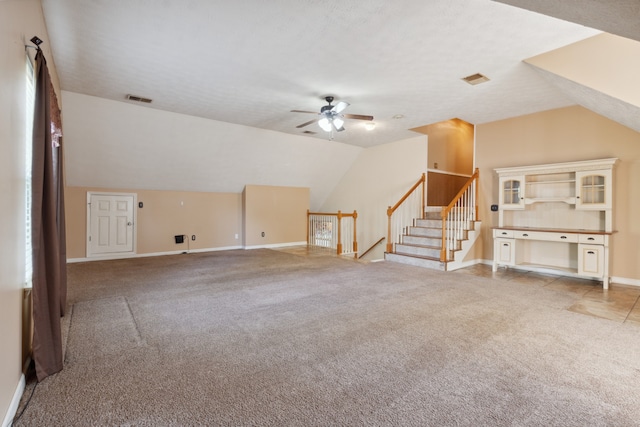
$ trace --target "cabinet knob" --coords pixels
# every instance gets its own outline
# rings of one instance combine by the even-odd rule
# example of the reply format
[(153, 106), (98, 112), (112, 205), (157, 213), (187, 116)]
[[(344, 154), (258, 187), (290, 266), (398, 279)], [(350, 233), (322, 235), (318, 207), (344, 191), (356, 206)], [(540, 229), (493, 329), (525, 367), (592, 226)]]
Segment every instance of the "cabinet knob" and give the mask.
[(596, 240), (592, 237), (588, 237), (587, 241), (588, 240), (593, 241), (594, 240)]
[(508, 247), (509, 245), (510, 244), (504, 243), (503, 246)]
[(563, 239), (567, 239), (567, 237), (566, 236), (562, 236), (559, 238)]
[(503, 235), (507, 235), (507, 233), (505, 232), (500, 233)]
[(528, 237), (528, 234), (524, 233), (526, 234), (521, 235), (524, 237)]
[(592, 255), (596, 253), (593, 251), (587, 251), (587, 255), (588, 254)]

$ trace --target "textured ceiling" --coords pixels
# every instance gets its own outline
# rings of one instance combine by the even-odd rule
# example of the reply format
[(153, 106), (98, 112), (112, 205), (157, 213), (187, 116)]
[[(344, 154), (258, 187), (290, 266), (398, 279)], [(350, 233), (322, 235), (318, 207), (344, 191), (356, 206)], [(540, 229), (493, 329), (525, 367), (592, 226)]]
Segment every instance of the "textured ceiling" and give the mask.
[(595, 28), (630, 39), (640, 41), (640, 0), (590, 0), (570, 1), (546, 0), (494, 0), (503, 3), (519, 7), (572, 22)]
[[(376, 129), (366, 132), (362, 122), (348, 119), (345, 132), (335, 134), (334, 140), (365, 147), (415, 136), (409, 129), (456, 117), (477, 124), (569, 105), (575, 103), (521, 60), (597, 34), (596, 30), (489, 0), (407, 0), (392, 2), (385, 0), (323, 0), (229, 1), (189, 0), (178, 2), (147, 0), (110, 1), (89, 0), (42, 0), (54, 60), (64, 90), (125, 102), (126, 93), (154, 99), (148, 107), (298, 135), (304, 130), (319, 132), (313, 137), (330, 138), (314, 123), (301, 130), (294, 126), (313, 119), (313, 115), (289, 112), (293, 109), (320, 111), (323, 95), (331, 94), (352, 104), (345, 113), (373, 115)], [(474, 87), (460, 78), (479, 72), (488, 76), (491, 81)]]

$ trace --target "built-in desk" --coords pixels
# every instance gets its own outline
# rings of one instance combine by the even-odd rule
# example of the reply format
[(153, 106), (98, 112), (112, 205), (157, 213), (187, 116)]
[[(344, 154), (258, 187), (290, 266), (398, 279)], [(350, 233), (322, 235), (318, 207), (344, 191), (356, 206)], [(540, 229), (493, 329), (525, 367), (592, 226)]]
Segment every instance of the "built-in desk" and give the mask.
[(497, 270), (498, 266), (534, 268), (536, 267), (554, 269), (580, 277), (591, 278), (602, 280), (604, 289), (608, 289), (609, 279), (608, 265), (609, 253), (609, 240), (612, 232), (529, 227), (497, 227), (493, 229), (494, 245), (494, 252), (493, 271)]

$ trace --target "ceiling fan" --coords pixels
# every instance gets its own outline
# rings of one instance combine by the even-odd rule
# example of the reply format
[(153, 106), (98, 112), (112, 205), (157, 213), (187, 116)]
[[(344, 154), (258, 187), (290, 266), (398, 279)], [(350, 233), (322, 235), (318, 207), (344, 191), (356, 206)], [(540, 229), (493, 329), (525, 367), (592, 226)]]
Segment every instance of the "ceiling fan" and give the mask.
[(290, 110), (292, 112), (316, 114), (321, 117), (318, 119), (314, 119), (296, 126), (296, 128), (302, 128), (311, 124), (317, 121), (319, 126), (326, 132), (330, 132), (333, 130), (340, 132), (345, 130), (344, 126), (344, 119), (352, 119), (369, 121), (373, 120), (373, 116), (366, 115), (346, 114), (342, 114), (343, 110), (351, 104), (341, 101), (334, 105), (330, 104), (334, 101), (334, 96), (325, 96), (324, 99), (329, 104), (322, 107), (319, 113), (315, 112), (299, 110)]

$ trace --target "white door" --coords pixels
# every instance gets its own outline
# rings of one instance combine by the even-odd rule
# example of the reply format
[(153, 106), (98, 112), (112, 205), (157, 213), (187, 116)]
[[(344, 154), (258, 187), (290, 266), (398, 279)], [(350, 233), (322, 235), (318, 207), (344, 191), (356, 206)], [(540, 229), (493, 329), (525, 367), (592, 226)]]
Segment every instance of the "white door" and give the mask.
[(132, 253), (134, 249), (133, 242), (134, 208), (135, 195), (117, 195), (95, 194), (89, 193), (89, 202), (87, 256), (103, 254)]

